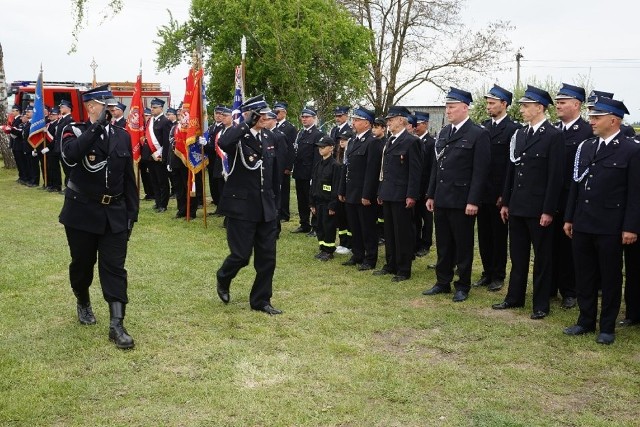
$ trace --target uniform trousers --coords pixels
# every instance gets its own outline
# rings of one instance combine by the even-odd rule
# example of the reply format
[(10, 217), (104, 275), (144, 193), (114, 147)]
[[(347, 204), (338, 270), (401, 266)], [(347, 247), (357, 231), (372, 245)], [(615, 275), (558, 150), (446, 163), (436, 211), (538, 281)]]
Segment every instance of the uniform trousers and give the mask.
[(384, 219), (384, 230), (385, 242), (386, 262), (384, 269), (394, 274), (407, 277), (411, 276), (412, 263), (414, 256), (415, 228), (413, 222), (413, 218), (414, 212), (413, 208), (407, 209), (405, 201), (400, 202), (392, 201), (384, 201), (383, 205)]
[(231, 253), (224, 261), (217, 273), (217, 279), (220, 284), (228, 288), (240, 269), (248, 265), (252, 252), (254, 253), (254, 265), (256, 276), (250, 294), (250, 306), (255, 309), (260, 309), (269, 303), (272, 296), (272, 281), (276, 263), (277, 220), (266, 222), (255, 222), (226, 217), (227, 242)]
[(57, 190), (60, 191), (62, 187), (62, 179), (60, 165), (60, 157), (58, 153), (54, 154), (50, 152), (47, 156), (47, 174), (48, 186)]
[(483, 276), (488, 278), (489, 281), (499, 280), (504, 281), (506, 274), (507, 253), (508, 225), (503, 222), (500, 216), (500, 209), (493, 203), (483, 203), (479, 209), (477, 217), (477, 229), (479, 249), (483, 267)]
[(143, 160), (141, 159), (138, 164), (138, 166), (140, 173), (140, 177), (144, 191), (145, 195), (152, 198), (155, 198), (155, 193), (151, 178), (150, 169), (152, 164), (156, 162), (149, 160)]
[(455, 289), (469, 293), (470, 287), (474, 245), (474, 234), (475, 216), (465, 214), (465, 209), (437, 208), (434, 211), (437, 256), (436, 273), (437, 285), (448, 287), (454, 277), (454, 270), (457, 265), (459, 280), (454, 283)]
[(296, 191), (297, 203), (300, 220), (300, 226), (304, 229), (308, 231), (311, 227), (309, 220), (310, 216), (309, 200), (310, 190), (310, 179), (295, 179)]
[(595, 329), (597, 317), (598, 299), (598, 282), (600, 282), (602, 289), (600, 324), (600, 333), (614, 333), (616, 321), (620, 309), (622, 293), (622, 251), (621, 234), (611, 235), (600, 235), (573, 231), (572, 245), (575, 263), (578, 305), (580, 310), (577, 324), (589, 329)]
[(524, 306), (529, 272), (531, 246), (533, 246), (534, 254), (533, 279), (533, 311), (549, 312), (549, 291), (551, 284), (552, 272), (553, 230), (551, 226), (543, 227), (539, 225), (540, 217), (533, 218), (509, 215), (509, 240), (511, 260), (511, 269), (508, 289), (505, 301), (515, 306)]
[(14, 158), (18, 172), (18, 177), (20, 181), (28, 182), (29, 177), (28, 170), (27, 159), (21, 146), (18, 150), (12, 150)]
[(624, 295), (626, 311), (625, 312), (625, 318), (636, 322), (640, 322), (640, 243), (638, 242), (631, 245), (623, 245), (625, 272), (625, 288)]
[(32, 154), (32, 151), (28, 151), (25, 155), (27, 167), (27, 183), (35, 185), (39, 185), (40, 179), (40, 168), (38, 159), (37, 155), (35, 158)]
[(290, 221), (290, 196), (291, 176), (286, 174), (282, 174), (281, 179), (281, 189), (280, 193), (281, 201), (279, 209), (279, 220)]
[(377, 205), (374, 204), (367, 206), (360, 204), (345, 203), (347, 217), (352, 235), (351, 241), (353, 258), (356, 262), (370, 265), (372, 267), (376, 267), (378, 256), (377, 210)]
[[(190, 189), (188, 187), (188, 177), (189, 171), (187, 167), (182, 165), (173, 168), (172, 175), (174, 179), (175, 186), (174, 190), (175, 190), (177, 209), (177, 213), (181, 216), (186, 216), (187, 210), (187, 197), (190, 193)], [(197, 206), (197, 198), (189, 196), (190, 198), (189, 204), (190, 218), (194, 218), (196, 216)]]
[(113, 233), (107, 224), (107, 228), (103, 234), (97, 234), (84, 231), (65, 226), (66, 234), (72, 260), (69, 266), (69, 275), (72, 289), (79, 294), (87, 290), (93, 281), (94, 265), (98, 260), (98, 271), (104, 299), (108, 302), (120, 302), (124, 304), (128, 303), (127, 290), (127, 272), (124, 267), (127, 251), (128, 231)]
[(429, 250), (433, 243), (433, 213), (426, 209), (425, 200), (416, 200), (415, 211), (416, 243), (415, 248), (416, 252), (422, 249)]
[(338, 231), (339, 245), (350, 249), (352, 246), (352, 234), (347, 217), (345, 203), (338, 200), (336, 208), (336, 226)]
[(321, 203), (316, 205), (317, 228), (316, 226), (316, 232), (320, 251), (330, 253), (334, 253), (336, 249), (336, 232), (337, 216), (334, 211), (334, 215), (329, 215), (328, 204)]
[(154, 161), (149, 164), (149, 170), (155, 197), (156, 205), (159, 208), (167, 208), (169, 199), (169, 181), (166, 166), (162, 161)]
[(552, 264), (552, 281), (550, 293), (550, 297), (556, 297), (558, 290), (563, 298), (576, 297), (576, 283), (572, 244), (572, 240), (565, 234), (563, 229), (564, 223), (564, 210), (554, 215), (554, 220), (552, 224), (554, 236), (553, 241), (554, 254)]

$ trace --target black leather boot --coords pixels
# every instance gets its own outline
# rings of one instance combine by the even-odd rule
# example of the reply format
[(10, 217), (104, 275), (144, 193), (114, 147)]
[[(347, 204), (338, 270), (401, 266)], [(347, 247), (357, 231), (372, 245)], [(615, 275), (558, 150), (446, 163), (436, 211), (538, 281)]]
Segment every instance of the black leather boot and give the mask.
[(77, 299), (77, 314), (79, 322), (84, 325), (92, 325), (96, 324), (96, 319), (92, 310), (90, 301), (89, 290), (87, 289), (84, 291), (73, 291)]
[(127, 332), (123, 325), (123, 320), (125, 316), (125, 305), (120, 302), (109, 302), (110, 316), (109, 339), (114, 342), (117, 348), (124, 349), (130, 349), (134, 347), (134, 340)]

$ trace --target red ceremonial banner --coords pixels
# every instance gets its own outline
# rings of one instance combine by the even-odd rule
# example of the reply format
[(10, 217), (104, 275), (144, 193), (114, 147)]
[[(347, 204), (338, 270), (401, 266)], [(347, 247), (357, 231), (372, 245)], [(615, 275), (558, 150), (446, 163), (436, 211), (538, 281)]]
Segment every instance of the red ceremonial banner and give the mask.
[(141, 146), (144, 142), (143, 139), (145, 135), (144, 110), (142, 98), (142, 77), (140, 73), (137, 77), (133, 95), (131, 101), (130, 111), (127, 120), (126, 130), (129, 134), (131, 139), (133, 158), (135, 162), (139, 162), (141, 155)]

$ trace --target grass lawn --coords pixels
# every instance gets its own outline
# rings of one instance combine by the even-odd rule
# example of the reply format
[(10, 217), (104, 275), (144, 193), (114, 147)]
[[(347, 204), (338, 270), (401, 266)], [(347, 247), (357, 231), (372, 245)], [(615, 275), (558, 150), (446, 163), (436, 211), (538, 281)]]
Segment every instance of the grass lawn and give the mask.
[[(279, 244), (273, 303), (286, 313), (273, 317), (249, 310), (248, 295), (254, 274), (251, 264), (238, 275), (231, 288), (232, 303), (224, 307), (215, 294), (215, 272), (228, 252), (221, 218), (208, 217), (208, 229), (203, 228), (202, 216), (190, 223), (173, 219), (175, 200), (166, 214), (153, 213), (152, 202), (141, 202), (140, 220), (132, 233), (127, 264), (130, 300), (125, 325), (137, 343), (133, 351), (121, 351), (108, 341), (108, 308), (101, 295), (97, 274), (91, 292), (98, 325), (87, 327), (77, 323), (74, 297), (68, 282), (69, 254), (63, 227), (56, 221), (64, 197), (15, 184), (16, 170), (0, 169), (0, 272), (0, 425), (5, 426), (161, 426), (637, 426), (640, 409), (640, 328), (619, 329), (614, 346), (596, 345), (594, 335), (566, 337), (561, 329), (576, 322), (577, 310), (563, 311), (554, 300), (551, 315), (542, 321), (530, 321), (531, 301), (524, 309), (493, 311), (490, 305), (503, 299), (506, 288), (496, 294), (474, 288), (465, 303), (453, 303), (450, 296), (424, 297), (420, 292), (435, 283), (434, 272), (425, 266), (433, 262), (436, 252), (415, 261), (412, 280), (394, 284), (388, 276), (378, 277), (340, 265), (346, 255), (323, 264), (312, 257), (318, 251), (315, 239), (289, 233), (298, 223), (285, 223)], [(474, 279), (481, 271), (478, 258), (474, 267)]]

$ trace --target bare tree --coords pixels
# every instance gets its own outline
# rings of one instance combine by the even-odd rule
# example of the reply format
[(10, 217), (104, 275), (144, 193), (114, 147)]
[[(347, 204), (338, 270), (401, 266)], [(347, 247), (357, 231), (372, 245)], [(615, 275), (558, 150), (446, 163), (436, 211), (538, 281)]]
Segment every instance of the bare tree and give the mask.
[(378, 114), (387, 110), (389, 106), (399, 102), (414, 89), (423, 84), (431, 84), (443, 90), (450, 84), (462, 84), (470, 78), (497, 68), (501, 59), (508, 51), (510, 43), (504, 35), (510, 28), (507, 22), (497, 21), (488, 24), (480, 31), (472, 32), (460, 22), (460, 13), (465, 0), (340, 0), (370, 32), (370, 51), (371, 55), (370, 74), (372, 82), (367, 98)]
[[(5, 125), (7, 120), (7, 87), (5, 75), (2, 44), (0, 42), (0, 125)], [(4, 132), (0, 132), (0, 153), (3, 157), (5, 168), (15, 168), (15, 162), (9, 144), (8, 137)]]

